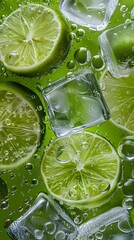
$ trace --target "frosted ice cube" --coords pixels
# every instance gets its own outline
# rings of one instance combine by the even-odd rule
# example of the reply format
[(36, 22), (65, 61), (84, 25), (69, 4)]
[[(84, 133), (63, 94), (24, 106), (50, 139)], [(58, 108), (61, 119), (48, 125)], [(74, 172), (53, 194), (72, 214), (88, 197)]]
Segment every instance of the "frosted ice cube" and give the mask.
[(10, 225), (7, 231), (11, 239), (24, 240), (29, 240), (33, 239), (42, 240), (58, 240), (62, 239), (67, 240), (67, 239), (72, 240), (74, 239), (77, 233), (76, 227), (72, 220), (69, 218), (56, 202), (50, 197), (42, 193), (40, 193), (35, 201), (34, 205), (22, 216), (17, 220)]
[(76, 23), (77, 24), (88, 27), (91, 29), (96, 30), (101, 30), (105, 29), (118, 3), (118, 0), (62, 0), (60, 5), (61, 11), (64, 15), (67, 18), (71, 21)]
[(88, 127), (99, 124), (103, 122), (110, 117), (109, 111), (100, 89), (97, 80), (93, 74), (90, 70), (84, 69), (86, 70), (81, 70), (73, 74), (69, 77), (65, 77), (55, 82), (51, 85), (47, 87), (43, 90), (43, 96), (45, 99), (52, 128), (57, 136), (65, 136), (81, 130)]
[(112, 29), (105, 31), (100, 35), (99, 40), (102, 56), (103, 56), (109, 71), (115, 78), (119, 78), (127, 76), (132, 73), (134, 72), (134, 22), (129, 22), (125, 24), (122, 24)]

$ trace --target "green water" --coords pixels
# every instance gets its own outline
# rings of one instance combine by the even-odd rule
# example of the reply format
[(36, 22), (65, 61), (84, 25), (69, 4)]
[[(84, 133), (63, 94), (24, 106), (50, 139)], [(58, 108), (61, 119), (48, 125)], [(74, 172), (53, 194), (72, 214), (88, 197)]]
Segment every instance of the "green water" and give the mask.
[[(100, 58), (94, 56), (99, 56), (100, 51), (97, 39), (101, 32), (92, 31), (87, 28), (76, 25), (68, 22), (71, 30), (72, 46), (66, 59), (57, 70), (48, 75), (28, 78), (26, 77), (19, 77), (9, 72), (1, 65), (0, 74), (0, 81), (8, 81), (17, 82), (36, 93), (40, 99), (44, 108), (44, 116), (42, 120), (46, 125), (46, 133), (40, 147), (36, 153), (26, 165), (26, 163), (15, 169), (4, 171), (0, 171), (0, 200), (1, 204), (0, 215), (0, 239), (4, 240), (8, 240), (9, 238), (6, 233), (5, 228), (13, 221), (24, 214), (29, 209), (39, 192), (46, 192), (45, 185), (44, 185), (40, 171), (40, 165), (44, 148), (48, 145), (52, 138), (56, 138), (55, 133), (51, 130), (49, 122), (45, 116), (47, 111), (40, 91), (49, 83), (61, 78), (70, 72), (83, 68), (91, 67), (97, 78), (99, 79), (103, 73), (104, 69), (101, 71), (102, 63)], [(70, 217), (74, 220), (78, 220), (78, 224), (86, 221), (116, 206), (126, 206), (130, 212), (134, 205), (134, 161), (130, 161), (121, 159), (122, 163), (122, 172), (120, 180), (114, 194), (111, 198), (109, 202), (101, 207), (95, 209), (83, 211), (76, 209), (71, 209), (66, 206), (62, 206)], [(86, 131), (96, 132), (108, 140), (114, 147), (117, 150), (123, 139), (134, 134), (120, 127), (111, 120), (109, 120), (96, 127), (91, 127)], [(111, 19), (111, 21), (107, 28), (111, 28), (126, 21), (131, 18), (130, 12), (134, 4), (133, 0), (120, 0), (118, 5)], [(27, 1), (16, 0), (15, 2), (11, 0), (0, 1), (0, 21), (2, 22), (5, 16), (9, 15), (13, 11), (18, 8), (19, 4), (22, 4)], [(51, 0), (32, 0), (28, 2), (45, 4), (45, 5), (53, 8), (54, 10), (59, 11), (59, 1)], [(108, 236), (111, 230), (105, 232), (106, 237), (103, 239), (110, 239)], [(114, 232), (118, 234), (118, 230), (116, 226), (113, 226)], [(131, 147), (130, 151), (133, 155), (133, 148)], [(90, 61), (90, 54), (94, 58)], [(134, 75), (132, 75), (132, 81), (134, 81)], [(131, 216), (134, 217), (133, 210)]]

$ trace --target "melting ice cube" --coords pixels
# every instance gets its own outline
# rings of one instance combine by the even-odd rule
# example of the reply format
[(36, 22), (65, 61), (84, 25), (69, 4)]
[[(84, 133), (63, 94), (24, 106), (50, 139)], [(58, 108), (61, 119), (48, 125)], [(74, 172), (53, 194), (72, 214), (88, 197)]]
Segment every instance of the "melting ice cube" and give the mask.
[(73, 75), (69, 77), (60, 79), (44, 89), (43, 92), (43, 97), (45, 98), (51, 124), (52, 128), (57, 136), (65, 136), (81, 130), (88, 127), (101, 123), (108, 119), (110, 115), (109, 111), (100, 89), (97, 81), (95, 77), (91, 71), (84, 69), (86, 70), (81, 70), (77, 72)]
[(66, 17), (71, 21), (76, 23), (77, 24), (88, 27), (91, 29), (96, 30), (101, 30), (105, 29), (118, 3), (118, 0), (62, 0), (60, 5), (61, 11), (64, 15)]
[(100, 48), (108, 69), (112, 75), (116, 78), (126, 77), (130, 74), (134, 72), (134, 22), (129, 22), (125, 24), (122, 24), (112, 29), (103, 32), (99, 38)]

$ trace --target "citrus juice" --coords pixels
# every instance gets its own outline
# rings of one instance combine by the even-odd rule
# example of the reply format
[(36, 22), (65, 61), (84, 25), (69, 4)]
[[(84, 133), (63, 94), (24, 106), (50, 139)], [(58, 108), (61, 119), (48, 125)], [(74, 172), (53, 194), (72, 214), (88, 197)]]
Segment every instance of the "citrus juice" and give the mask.
[[(38, 194), (42, 192), (51, 195), (59, 203), (61, 207), (72, 220), (78, 226), (115, 207), (124, 207), (128, 211), (130, 219), (130, 230), (124, 225), (111, 224), (109, 228), (101, 228), (91, 239), (113, 240), (118, 239), (134, 239), (134, 123), (134, 74), (120, 78), (115, 78), (110, 74), (100, 49), (98, 38), (105, 30), (101, 29), (95, 29), (73, 22), (66, 18), (60, 9), (62, 1), (46, 0), (20, 0), (14, 1), (6, 0), (0, 2), (0, 61), (0, 177), (0, 239), (5, 240), (10, 239), (6, 232), (7, 228), (30, 208)], [(82, 129), (77, 132), (63, 138), (57, 137), (52, 128), (47, 106), (43, 95), (44, 89), (50, 88), (58, 79), (69, 78), (75, 73), (84, 69), (90, 69), (96, 78), (111, 115), (101, 123)], [(106, 30), (113, 28), (117, 26), (134, 20), (134, 1), (120, 0), (108, 23)], [(87, 1), (76, 1), (86, 14), (83, 6)], [(131, 46), (134, 56), (134, 44), (131, 39)], [(118, 43), (116, 55), (120, 57), (122, 49), (118, 55)], [(75, 109), (71, 116), (75, 115)], [(76, 101), (71, 98), (72, 103)], [(34, 24), (34, 31), (31, 30)]]

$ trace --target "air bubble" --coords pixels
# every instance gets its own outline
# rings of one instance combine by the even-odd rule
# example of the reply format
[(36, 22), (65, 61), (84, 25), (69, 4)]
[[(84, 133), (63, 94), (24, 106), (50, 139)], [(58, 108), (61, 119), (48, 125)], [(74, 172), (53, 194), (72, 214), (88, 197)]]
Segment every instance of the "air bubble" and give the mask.
[(79, 215), (74, 218), (74, 223), (78, 225), (82, 223), (82, 217)]
[(104, 62), (101, 56), (100, 55), (96, 55), (92, 57), (91, 62), (91, 66), (96, 70), (102, 70), (103, 69), (105, 65), (104, 66)]
[(109, 190), (110, 188), (110, 184), (107, 182), (102, 182), (99, 186), (100, 193), (101, 192), (105, 192)]
[(7, 228), (11, 225), (12, 221), (11, 219), (7, 219), (4, 223), (4, 228)]
[(99, 240), (103, 239), (103, 233), (99, 232), (98, 231), (95, 235), (96, 239)]
[(76, 33), (77, 37), (81, 38), (85, 35), (85, 31), (82, 29), (78, 29)]
[(38, 180), (34, 178), (33, 180), (32, 178), (31, 185), (34, 186), (38, 185)]
[(130, 227), (127, 217), (125, 220), (124, 218), (122, 219), (118, 222), (118, 227), (120, 231), (124, 233), (128, 233), (132, 231), (132, 228)]
[(120, 9), (120, 11), (124, 13), (125, 12), (127, 12), (128, 8), (126, 5), (122, 5)]
[(1, 177), (0, 179), (0, 199), (3, 199), (6, 195), (7, 197), (8, 191), (8, 190), (7, 186), (5, 182)]
[(68, 70), (69, 69), (74, 69), (76, 65), (75, 66), (75, 61), (71, 60), (67, 63)]
[(56, 226), (53, 222), (49, 222), (45, 224), (44, 227), (45, 230), (48, 234), (53, 235), (55, 233), (56, 229)]
[(43, 233), (40, 229), (36, 229), (34, 232), (34, 236), (36, 240), (41, 240), (43, 237)]
[(66, 236), (65, 232), (62, 231), (58, 231), (55, 235), (55, 240), (65, 240)]
[(129, 179), (124, 183), (123, 187), (123, 191), (124, 195), (129, 196), (133, 196), (134, 194), (134, 179)]
[(33, 168), (33, 164), (29, 163), (27, 163), (25, 167), (26, 170), (31, 171)]
[(134, 168), (132, 171), (132, 178), (134, 178)]
[(125, 208), (129, 210), (133, 208), (133, 206), (134, 202), (132, 198), (126, 198), (123, 202), (122, 206)]
[(77, 49), (75, 53), (74, 52), (74, 57), (76, 61), (79, 65), (83, 65), (89, 62), (91, 58), (91, 54), (89, 50), (87, 48), (83, 47), (82, 47), (78, 49)]
[(126, 160), (130, 161), (134, 160), (134, 137), (132, 136), (128, 137), (124, 139), (123, 138), (123, 142), (118, 148), (118, 152), (120, 156)]
[(77, 25), (76, 24), (72, 24), (71, 27), (71, 28), (74, 32), (77, 28)]
[(81, 147), (85, 150), (89, 149), (90, 145), (88, 142), (84, 141), (83, 143), (82, 141)]
[(3, 210), (4, 210), (8, 209), (9, 205), (8, 201), (4, 201), (0, 204), (0, 208)]

